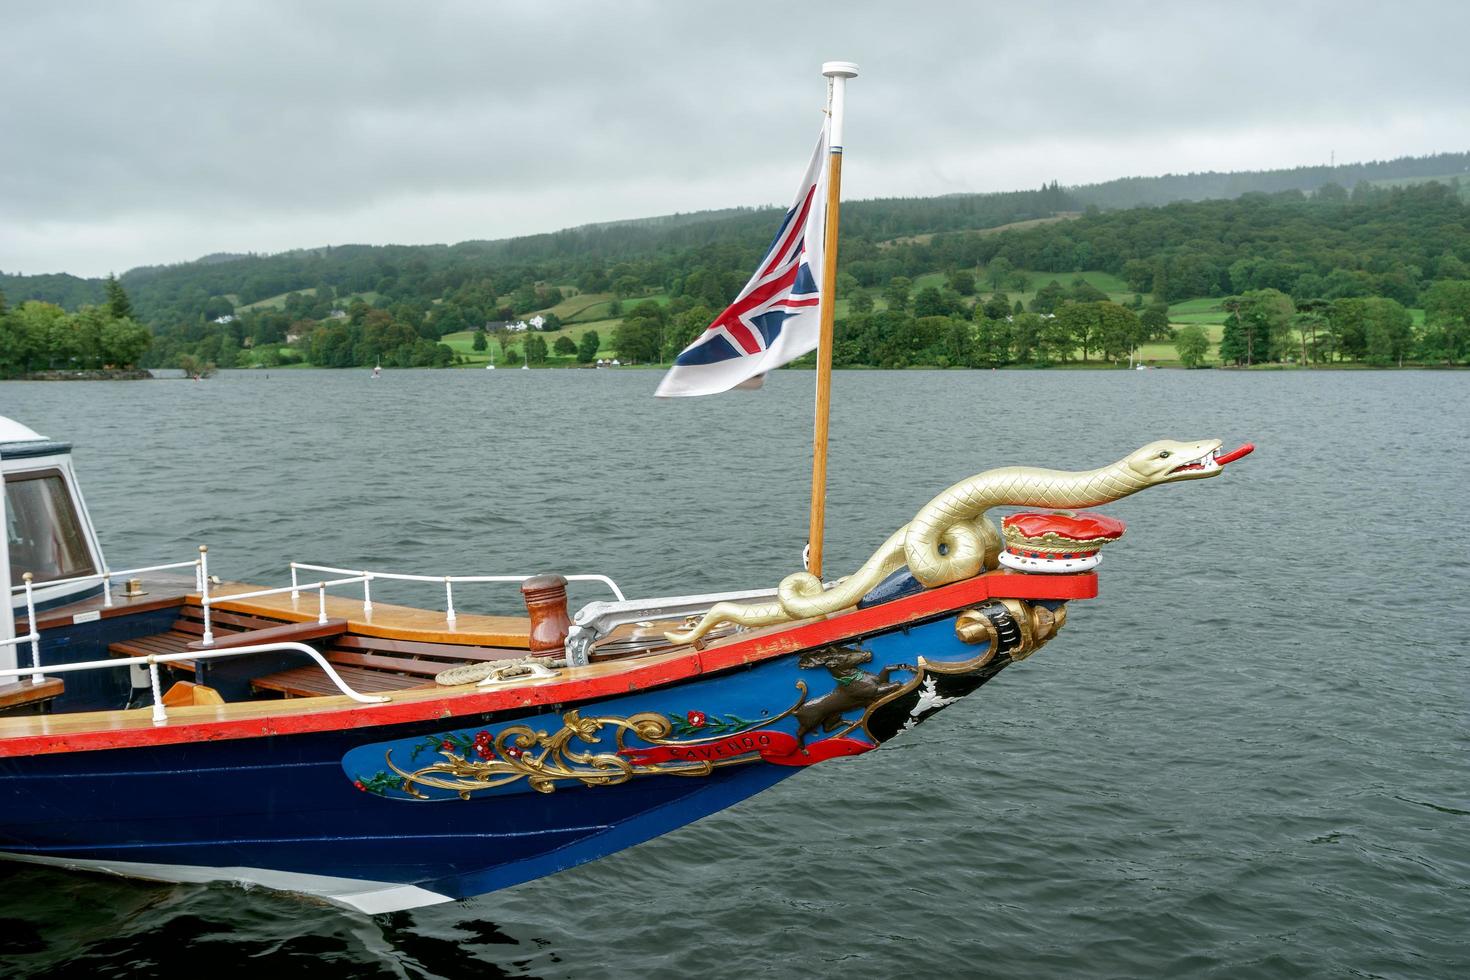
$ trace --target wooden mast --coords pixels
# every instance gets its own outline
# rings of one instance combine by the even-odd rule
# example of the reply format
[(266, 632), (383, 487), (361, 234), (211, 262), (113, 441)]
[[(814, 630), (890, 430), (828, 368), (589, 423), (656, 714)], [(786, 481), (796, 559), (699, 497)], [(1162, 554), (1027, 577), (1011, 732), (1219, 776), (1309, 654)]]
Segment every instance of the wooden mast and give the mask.
[(822, 573), (830, 404), (831, 374), (839, 221), (840, 183), (843, 146), (843, 116), (845, 101), (845, 80), (857, 76), (858, 65), (848, 62), (828, 62), (823, 65), (822, 74), (829, 79), (829, 164), (821, 294), (820, 336), (818, 354), (810, 526), (806, 565), (809, 571), (820, 578)]

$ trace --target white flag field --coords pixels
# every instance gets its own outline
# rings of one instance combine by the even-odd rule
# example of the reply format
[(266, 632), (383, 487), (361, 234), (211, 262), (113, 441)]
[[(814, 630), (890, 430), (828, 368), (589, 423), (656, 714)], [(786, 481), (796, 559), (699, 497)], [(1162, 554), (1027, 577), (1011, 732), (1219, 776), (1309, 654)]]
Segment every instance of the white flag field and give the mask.
[(816, 349), (819, 341), (822, 297), (820, 287), (826, 220), (828, 133), (825, 124), (803, 179), (771, 245), (753, 275), (732, 304), (713, 320), (704, 333), (680, 353), (656, 391), (658, 397), (694, 396), (718, 393), (737, 387), (758, 387), (763, 374)]

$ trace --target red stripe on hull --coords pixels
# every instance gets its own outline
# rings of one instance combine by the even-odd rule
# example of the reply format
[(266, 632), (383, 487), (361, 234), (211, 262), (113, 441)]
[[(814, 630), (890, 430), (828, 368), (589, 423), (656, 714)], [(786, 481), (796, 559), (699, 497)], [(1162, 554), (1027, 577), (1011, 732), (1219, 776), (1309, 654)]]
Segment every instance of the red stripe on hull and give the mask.
[[(159, 727), (102, 729), (84, 732), (21, 736), (0, 741), (0, 758), (58, 753), (357, 729), (438, 719), (453, 728), (455, 717), (551, 704), (567, 704), (654, 688), (702, 674), (758, 662), (831, 643), (841, 642), (948, 613), (990, 598), (1053, 599), (1085, 599), (1097, 596), (1096, 574), (1048, 576), (995, 572), (868, 608), (699, 651), (692, 651), (674, 659), (629, 668), (612, 675), (472, 693), (459, 692), (409, 702), (374, 705), (337, 706), (318, 712), (294, 712), (260, 717), (192, 722), (173, 720)], [(63, 722), (65, 714), (51, 718)]]

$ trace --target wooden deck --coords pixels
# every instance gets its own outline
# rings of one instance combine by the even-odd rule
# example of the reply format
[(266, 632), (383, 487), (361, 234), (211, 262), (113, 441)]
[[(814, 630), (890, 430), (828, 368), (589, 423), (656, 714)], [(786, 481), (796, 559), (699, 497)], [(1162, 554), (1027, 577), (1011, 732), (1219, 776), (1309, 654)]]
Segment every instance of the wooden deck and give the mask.
[[(348, 620), (350, 632), (394, 639), (528, 649), (530, 624), (529, 617), (481, 615), (459, 612), (455, 624), (446, 623), (444, 612), (375, 602), (372, 614), (364, 616), (361, 599), (329, 594), (327, 598), (327, 618)], [(44, 629), (90, 618), (111, 618), (132, 613), (199, 602), (200, 598), (191, 579), (162, 576), (142, 582), (146, 595), (127, 599), (114, 591), (112, 607), (106, 607), (101, 595), (36, 614), (39, 628)], [(219, 609), (302, 623), (319, 618), (316, 592), (304, 591), (293, 601), (289, 593), (238, 602), (223, 601), (229, 594), (259, 591), (263, 586), (229, 582), (211, 588), (211, 598), (219, 598)], [(29, 628), (23, 613), (16, 620), (16, 632), (23, 635)]]
[(0, 710), (33, 705), (42, 705), (60, 695), (64, 692), (64, 680), (58, 677), (47, 677), (38, 684), (33, 682), (28, 678), (18, 681), (8, 680), (0, 683)]
[[(479, 615), (459, 612), (454, 623), (447, 623), (444, 612), (375, 602), (370, 614), (364, 614), (362, 599), (329, 594), (326, 599), (327, 618), (347, 620), (349, 632), (362, 635), (425, 642), (528, 649), (530, 626), (529, 617)], [(260, 587), (235, 583), (226, 583), (211, 589), (211, 598), (218, 601), (217, 608), (297, 622), (318, 619), (318, 597), (315, 591), (305, 589), (294, 601), (289, 593), (239, 601), (225, 601), (230, 594), (258, 591)]]

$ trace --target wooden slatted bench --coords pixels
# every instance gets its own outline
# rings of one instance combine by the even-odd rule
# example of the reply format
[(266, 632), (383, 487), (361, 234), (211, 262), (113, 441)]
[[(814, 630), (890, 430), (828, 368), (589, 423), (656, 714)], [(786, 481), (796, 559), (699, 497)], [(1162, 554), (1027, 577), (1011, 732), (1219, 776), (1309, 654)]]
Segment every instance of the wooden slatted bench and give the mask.
[(187, 651), (202, 652), (282, 642), (306, 642), (312, 640), (340, 636), (348, 630), (348, 620), (340, 619), (329, 619), (324, 622), (312, 621), (297, 623), (288, 623), (246, 631), (242, 631), (215, 637), (213, 643), (205, 645), (201, 639), (188, 643), (186, 647)]
[[(448, 668), (524, 656), (525, 650), (496, 647), (467, 646), (404, 640), (351, 634), (336, 637), (323, 652), (326, 659), (349, 686), (358, 692), (368, 694), (435, 686), (434, 676)], [(251, 680), (257, 690), (277, 691), (288, 697), (302, 697), (336, 695), (342, 693), (318, 665), (308, 664)]]
[(38, 684), (28, 679), (0, 683), (0, 711), (28, 705), (40, 705), (42, 711), (49, 710), (49, 701), (64, 693), (64, 682), (60, 677), (45, 678)]
[[(348, 627), (345, 619), (329, 620), (326, 624), (316, 622), (298, 623), (216, 610), (211, 610), (211, 627), (215, 642), (207, 647), (203, 645), (203, 608), (197, 604), (186, 604), (168, 631), (109, 644), (108, 650), (111, 655), (121, 657), (157, 656), (274, 642), (299, 641), (339, 635)], [(165, 665), (180, 671), (196, 672), (196, 661), (186, 658)]]

